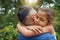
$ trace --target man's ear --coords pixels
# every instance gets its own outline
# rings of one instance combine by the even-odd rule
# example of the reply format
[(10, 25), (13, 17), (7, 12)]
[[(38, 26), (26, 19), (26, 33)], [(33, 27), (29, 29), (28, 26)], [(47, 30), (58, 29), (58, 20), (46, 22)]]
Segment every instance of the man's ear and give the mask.
[(26, 19), (28, 18), (25, 18), (22, 24), (22, 25), (26, 25)]

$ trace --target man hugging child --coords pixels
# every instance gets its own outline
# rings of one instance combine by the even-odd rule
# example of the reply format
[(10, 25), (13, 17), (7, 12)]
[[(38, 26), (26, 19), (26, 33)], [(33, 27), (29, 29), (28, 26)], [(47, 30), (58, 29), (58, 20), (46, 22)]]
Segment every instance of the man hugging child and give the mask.
[(19, 8), (17, 15), (18, 18), (20, 22), (17, 24), (17, 28), (19, 32), (18, 40), (56, 40), (56, 37), (53, 25), (52, 23), (55, 16), (55, 14), (50, 8), (44, 7), (40, 9), (38, 9), (37, 13), (32, 7), (26, 6), (22, 6), (24, 7)]

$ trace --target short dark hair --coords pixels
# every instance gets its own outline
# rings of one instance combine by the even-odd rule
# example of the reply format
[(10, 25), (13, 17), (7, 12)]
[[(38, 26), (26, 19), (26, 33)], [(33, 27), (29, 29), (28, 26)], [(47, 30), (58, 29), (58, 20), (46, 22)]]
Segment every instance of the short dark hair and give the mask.
[(30, 9), (30, 7), (24, 6), (23, 7), (19, 7), (18, 10), (17, 15), (18, 19), (22, 24), (26, 16), (28, 16)]
[(46, 13), (48, 21), (51, 22), (54, 20), (55, 14), (52, 8), (47, 7), (43, 7), (37, 10), (40, 11), (41, 11)]

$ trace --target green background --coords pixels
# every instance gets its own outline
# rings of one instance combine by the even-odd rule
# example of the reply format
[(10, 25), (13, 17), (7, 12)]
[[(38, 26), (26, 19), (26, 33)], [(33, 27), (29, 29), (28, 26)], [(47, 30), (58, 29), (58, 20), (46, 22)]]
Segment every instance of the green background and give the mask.
[[(18, 22), (17, 15), (16, 17), (17, 12), (17, 8), (22, 6), (25, 5), (26, 5), (25, 0), (0, 0), (0, 40), (17, 40), (18, 36), (18, 34), (16, 30), (16, 25)], [(56, 15), (53, 23), (54, 23), (54, 27), (56, 32), (57, 40), (60, 40), (60, 0), (38, 0), (37, 3), (38, 4), (34, 4), (30, 5), (33, 6), (36, 10), (41, 7), (43, 6), (47, 6), (53, 8)], [(52, 6), (51, 7), (51, 5), (52, 5)]]

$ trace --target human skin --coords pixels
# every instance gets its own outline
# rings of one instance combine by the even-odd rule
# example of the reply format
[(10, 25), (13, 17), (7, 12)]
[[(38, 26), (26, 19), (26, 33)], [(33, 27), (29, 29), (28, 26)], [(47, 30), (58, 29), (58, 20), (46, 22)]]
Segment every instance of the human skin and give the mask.
[[(40, 14), (41, 12), (39, 12), (37, 16), (38, 16), (38, 19), (36, 19), (36, 17), (35, 18), (29, 15), (29, 17), (25, 19), (24, 23), (28, 25), (32, 25), (32, 26), (25, 26), (25, 25), (20, 25), (20, 24), (17, 24), (17, 27), (20, 33), (26, 37), (36, 36), (36, 35), (39, 35), (46, 32), (49, 32), (52, 34), (54, 33), (54, 31), (53, 28), (51, 24), (47, 26), (46, 26), (47, 25), (47, 20), (45, 16), (43, 16), (43, 14), (45, 15), (43, 11), (42, 14)], [(42, 18), (43, 20), (42, 22), (41, 19), (39, 20), (39, 18)], [(42, 15), (40, 16), (40, 15)], [(36, 21), (36, 20), (38, 20)], [(43, 22), (43, 21), (45, 21)], [(34, 24), (34, 23), (36, 23)], [(38, 24), (36, 25), (36, 24)], [(39, 25), (37, 26), (37, 25)], [(33, 16), (34, 16), (34, 15)], [(29, 19), (29, 20), (28, 20)], [(33, 20), (34, 19), (34, 20)], [(30, 22), (30, 23), (29, 22)], [(42, 27), (43, 26), (43, 27)], [(23, 31), (24, 30), (24, 31)]]

